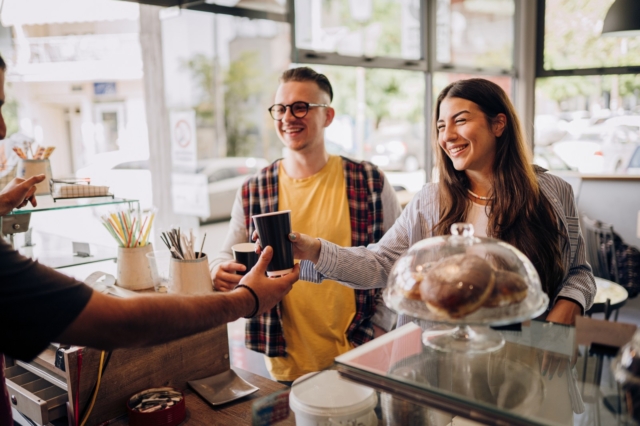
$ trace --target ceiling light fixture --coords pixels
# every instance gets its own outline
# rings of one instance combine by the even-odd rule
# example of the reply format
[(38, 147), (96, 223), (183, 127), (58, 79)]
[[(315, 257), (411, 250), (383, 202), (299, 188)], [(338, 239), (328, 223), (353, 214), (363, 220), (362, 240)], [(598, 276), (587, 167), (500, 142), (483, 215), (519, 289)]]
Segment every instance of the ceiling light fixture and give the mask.
[(616, 0), (609, 9), (606, 15), (603, 26), (602, 36), (608, 36), (629, 37), (640, 36), (640, 0)]

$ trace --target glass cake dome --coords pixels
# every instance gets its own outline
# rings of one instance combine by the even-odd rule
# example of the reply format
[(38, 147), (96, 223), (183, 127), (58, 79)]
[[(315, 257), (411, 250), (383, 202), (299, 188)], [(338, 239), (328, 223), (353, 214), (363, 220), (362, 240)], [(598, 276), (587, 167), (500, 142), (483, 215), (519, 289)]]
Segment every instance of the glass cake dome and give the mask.
[(542, 289), (539, 276), (530, 260), (516, 248), (500, 240), (474, 236), (473, 225), (465, 223), (458, 223), (451, 226), (451, 235), (429, 238), (416, 243), (397, 261), (390, 274), (384, 297), (387, 306), (402, 314), (437, 323), (423, 334), (423, 342), (427, 345), (443, 351), (490, 352), (503, 346), (504, 340), (499, 332), (489, 329), (488, 325), (501, 326), (521, 322), (537, 316), (544, 312), (549, 302), (549, 298)]

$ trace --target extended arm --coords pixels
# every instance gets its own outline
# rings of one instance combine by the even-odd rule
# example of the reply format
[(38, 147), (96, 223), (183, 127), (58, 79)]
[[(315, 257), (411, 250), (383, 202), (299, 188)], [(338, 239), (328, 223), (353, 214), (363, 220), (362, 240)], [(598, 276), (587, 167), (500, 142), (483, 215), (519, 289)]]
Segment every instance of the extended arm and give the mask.
[[(151, 295), (122, 299), (94, 292), (88, 304), (80, 314), (64, 331), (57, 340), (62, 343), (88, 346), (100, 349), (111, 349), (119, 347), (138, 347), (154, 345), (207, 330), (248, 315), (256, 309), (255, 301), (250, 291), (244, 288), (239, 288), (227, 293), (217, 293), (203, 296), (159, 295)], [(265, 277), (266, 267), (272, 256), (273, 251), (269, 248), (264, 251), (256, 266), (251, 272), (242, 278), (242, 283), (252, 288), (259, 299), (258, 315), (270, 309), (289, 292), (293, 284), (298, 278), (298, 269), (283, 277), (274, 279)]]
[[(295, 249), (294, 257), (307, 260), (301, 263), (301, 278), (313, 282), (320, 282), (324, 279), (334, 279), (350, 287), (362, 289), (379, 288), (386, 286), (389, 273), (397, 259), (414, 243), (430, 235), (431, 229), (428, 222), (433, 220), (433, 215), (435, 187), (424, 189), (411, 201), (391, 228), (378, 243), (363, 247), (343, 248), (323, 240), (317, 240), (305, 235), (296, 234)], [(426, 212), (427, 221), (422, 219)]]

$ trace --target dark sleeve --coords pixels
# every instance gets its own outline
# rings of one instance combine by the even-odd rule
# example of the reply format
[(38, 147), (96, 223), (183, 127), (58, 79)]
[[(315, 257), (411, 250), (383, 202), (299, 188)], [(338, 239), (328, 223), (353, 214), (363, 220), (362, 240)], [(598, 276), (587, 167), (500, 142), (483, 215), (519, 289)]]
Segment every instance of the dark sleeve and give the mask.
[(71, 324), (84, 308), (91, 297), (93, 290), (85, 284), (21, 255), (0, 237), (0, 352), (12, 357), (24, 360), (29, 360), (39, 354)]

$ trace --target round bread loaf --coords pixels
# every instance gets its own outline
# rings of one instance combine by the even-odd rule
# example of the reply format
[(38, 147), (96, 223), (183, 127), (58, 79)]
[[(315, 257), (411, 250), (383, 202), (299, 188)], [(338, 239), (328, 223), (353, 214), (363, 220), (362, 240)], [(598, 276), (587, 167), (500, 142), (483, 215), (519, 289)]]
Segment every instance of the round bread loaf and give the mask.
[(426, 274), (420, 286), (420, 293), (423, 301), (431, 311), (443, 317), (456, 318), (461, 318), (479, 309), (485, 302), (493, 290), (495, 279), (493, 268), (483, 259), (475, 255), (459, 254), (444, 259), (433, 266)]
[(490, 296), (484, 304), (485, 307), (496, 307), (509, 305), (514, 303), (518, 303), (525, 299), (527, 295), (528, 287), (523, 278), (518, 273), (502, 270), (495, 271), (495, 283), (494, 288)]

